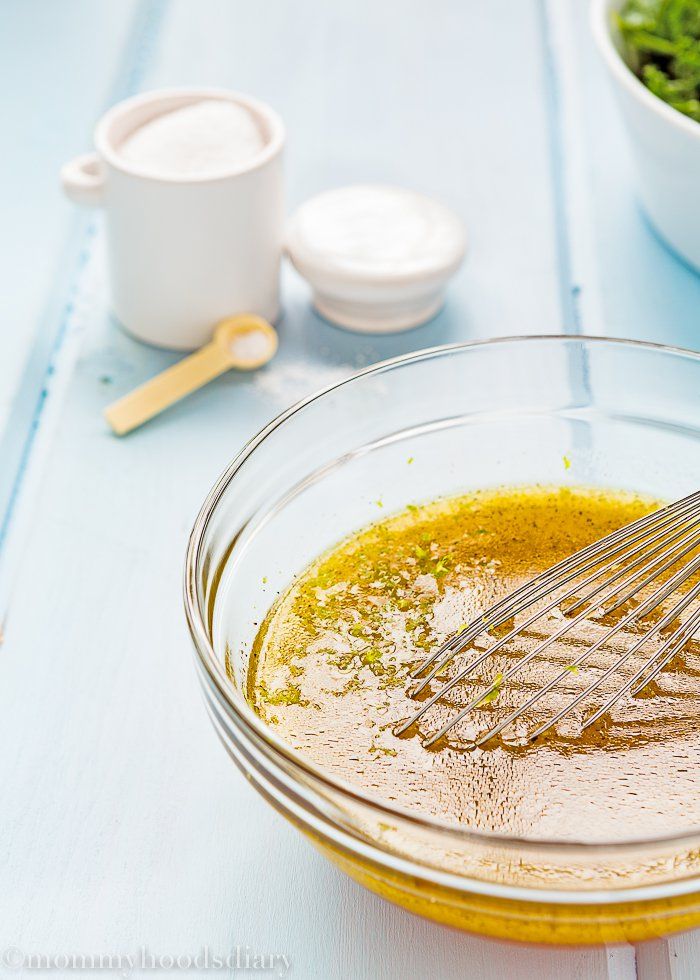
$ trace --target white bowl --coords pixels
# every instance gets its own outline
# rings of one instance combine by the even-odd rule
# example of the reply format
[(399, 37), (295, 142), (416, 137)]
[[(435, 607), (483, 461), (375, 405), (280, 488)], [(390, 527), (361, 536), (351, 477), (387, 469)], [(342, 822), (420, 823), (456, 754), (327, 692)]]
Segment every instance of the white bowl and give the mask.
[(591, 7), (591, 22), (594, 38), (611, 76), (624, 122), (631, 140), (638, 175), (639, 193), (644, 209), (663, 239), (688, 262), (700, 270), (700, 124), (671, 107), (647, 89), (624, 61), (622, 40), (613, 22), (613, 14), (623, 6), (625, 0), (593, 0)]
[(289, 221), (286, 238), (286, 251), (294, 267), (312, 288), (314, 305), (320, 315), (334, 324), (356, 332), (387, 333), (409, 329), (424, 323), (437, 314), (443, 304), (446, 285), (463, 260), (466, 248), (466, 233), (461, 219), (438, 201), (402, 187), (378, 184), (358, 184), (322, 192), (301, 205)]

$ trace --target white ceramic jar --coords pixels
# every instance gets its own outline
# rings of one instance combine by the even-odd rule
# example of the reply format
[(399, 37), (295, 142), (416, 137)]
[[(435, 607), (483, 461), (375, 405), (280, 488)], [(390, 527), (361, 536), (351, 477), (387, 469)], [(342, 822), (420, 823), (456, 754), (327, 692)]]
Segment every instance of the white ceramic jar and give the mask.
[[(252, 313), (274, 321), (279, 314), (279, 271), (282, 247), (284, 215), (282, 159), (284, 128), (277, 114), (262, 102), (226, 90), (189, 88), (152, 91), (117, 104), (104, 115), (95, 129), (95, 152), (75, 159), (62, 168), (62, 182), (67, 195), (78, 204), (101, 207), (105, 212), (113, 312), (122, 325), (139, 339), (158, 346), (186, 350), (207, 343), (217, 322), (237, 313)], [(140, 127), (159, 116), (204, 100), (228, 100), (250, 112), (262, 134), (262, 150), (242, 165), (213, 175), (171, 176), (141, 169), (119, 155), (122, 142)]]
[(614, 13), (623, 6), (625, 0), (593, 0), (591, 7), (591, 22), (596, 43), (611, 76), (623, 119), (630, 137), (638, 176), (639, 192), (642, 204), (655, 227), (668, 244), (691, 264), (700, 270), (700, 124), (671, 107), (646, 88), (624, 61), (622, 40), (614, 25)]
[(322, 192), (301, 205), (287, 224), (286, 251), (293, 265), (311, 286), (314, 306), (321, 316), (337, 325), (357, 332), (386, 333), (409, 329), (424, 323), (438, 313), (443, 304), (446, 285), (463, 261), (466, 249), (466, 233), (461, 219), (438, 201), (402, 187), (379, 184), (357, 184)]

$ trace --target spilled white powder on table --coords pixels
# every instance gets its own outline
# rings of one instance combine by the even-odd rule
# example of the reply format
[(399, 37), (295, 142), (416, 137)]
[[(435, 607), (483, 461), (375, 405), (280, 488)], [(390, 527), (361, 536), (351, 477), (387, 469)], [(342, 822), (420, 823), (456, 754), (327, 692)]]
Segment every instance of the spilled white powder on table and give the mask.
[(160, 115), (139, 127), (125, 139), (120, 148), (120, 156), (144, 173), (171, 178), (192, 177), (219, 174), (234, 170), (247, 164), (263, 150), (265, 141), (255, 118), (247, 108), (225, 100), (203, 100)]
[(336, 367), (324, 365), (316, 365), (303, 361), (292, 361), (294, 362), (274, 364), (269, 370), (256, 374), (254, 383), (257, 389), (281, 405), (287, 405), (320, 389), (344, 379), (352, 373), (352, 369), (348, 367)]

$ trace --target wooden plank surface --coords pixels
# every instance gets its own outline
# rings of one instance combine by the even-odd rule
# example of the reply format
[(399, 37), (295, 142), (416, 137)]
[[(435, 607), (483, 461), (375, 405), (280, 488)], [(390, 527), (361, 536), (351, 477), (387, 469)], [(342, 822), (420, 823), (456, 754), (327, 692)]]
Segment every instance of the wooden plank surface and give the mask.
[[(73, 950), (138, 955), (142, 945), (154, 954), (224, 953), (236, 945), (288, 955), (296, 977), (583, 978), (690, 977), (699, 947), (693, 935), (639, 949), (542, 950), (499, 944), (434, 927), (367, 894), (326, 863), (249, 788), (217, 745), (201, 705), (180, 603), (180, 575), (187, 533), (205, 491), (246, 438), (294, 399), (369, 362), (420, 347), (479, 336), (606, 327), (613, 313), (625, 332), (675, 341), (689, 332), (698, 281), (664, 255), (641, 223), (637, 228), (614, 117), (591, 113), (589, 87), (604, 84), (585, 37), (583, 4), (421, 2), (409, 0), (313, 2), (206, 0), (134, 5), (118, 0), (94, 56), (113, 77), (138, 64), (137, 86), (219, 84), (256, 93), (279, 109), (289, 129), (287, 172), (291, 206), (324, 187), (366, 178), (396, 181), (436, 194), (466, 216), (472, 251), (441, 315), (429, 326), (391, 338), (362, 338), (330, 328), (310, 311), (306, 289), (292, 273), (285, 273), (280, 357), (256, 377), (225, 377), (123, 443), (109, 436), (100, 417), (102, 406), (174, 360), (174, 356), (140, 346), (115, 328), (106, 309), (101, 233), (82, 234), (83, 260), (50, 287), (69, 309), (60, 345), (47, 353), (52, 375), (27, 375), (13, 335), (0, 335), (0, 363), (8, 364), (2, 392), (22, 377), (28, 399), (48, 390), (36, 419), (20, 419), (6, 429), (16, 441), (38, 428), (21, 472), (14, 472), (16, 500), (0, 556), (0, 596), (6, 613), (0, 672), (2, 823), (0, 945), (51, 955)], [(55, 177), (56, 155), (82, 152), (96, 101), (86, 93), (82, 24), (95, 5), (73, 0), (51, 30), (64, 57), (48, 103), (49, 70), (29, 96), (17, 82), (15, 113), (38, 112), (37, 132), (77, 90), (68, 141), (57, 141), (40, 172), (42, 182)], [(662, 267), (663, 285), (673, 292), (674, 328), (644, 286), (637, 315), (631, 274), (642, 254)], [(27, 249), (14, 258), (8, 246), (2, 254), (8, 280), (31, 260)], [(37, 260), (57, 273), (60, 258), (57, 231)], [(40, 236), (43, 214), (59, 206), (45, 198), (28, 217), (31, 235)], [(594, 135), (602, 124), (613, 150), (603, 173)], [(0, 36), (0, 50), (30, 29), (22, 20)], [(20, 277), (13, 303), (27, 303), (27, 280)], [(22, 317), (35, 326), (41, 309), (25, 305)], [(51, 277), (46, 270), (37, 293), (46, 301)], [(50, 219), (65, 231), (66, 214)], [(583, 131), (571, 121), (586, 113)]]

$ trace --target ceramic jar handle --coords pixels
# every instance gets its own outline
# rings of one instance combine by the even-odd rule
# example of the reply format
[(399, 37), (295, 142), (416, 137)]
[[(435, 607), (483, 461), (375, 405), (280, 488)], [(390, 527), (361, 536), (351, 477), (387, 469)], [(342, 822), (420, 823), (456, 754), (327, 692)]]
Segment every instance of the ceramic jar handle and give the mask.
[(104, 179), (99, 158), (96, 153), (88, 153), (75, 158), (63, 166), (61, 173), (61, 181), (64, 192), (73, 202), (83, 206), (95, 207), (103, 204), (104, 186)]

